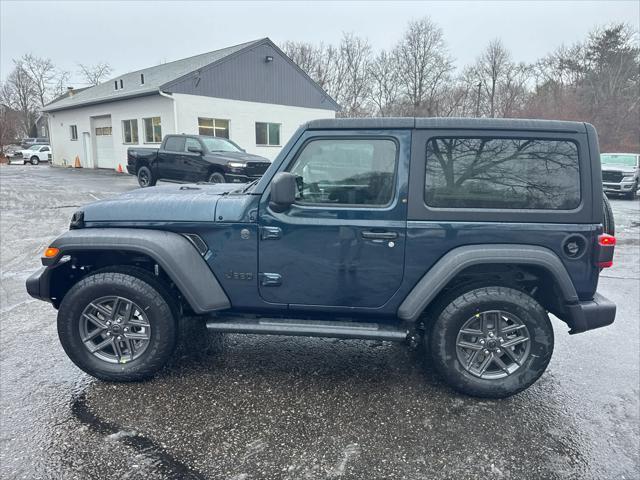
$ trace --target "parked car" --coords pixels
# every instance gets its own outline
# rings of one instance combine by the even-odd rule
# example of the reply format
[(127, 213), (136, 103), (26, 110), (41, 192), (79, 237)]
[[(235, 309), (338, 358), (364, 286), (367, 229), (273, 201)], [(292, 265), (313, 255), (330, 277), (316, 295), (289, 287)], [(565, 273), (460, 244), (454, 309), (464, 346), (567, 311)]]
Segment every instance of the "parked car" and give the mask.
[(129, 148), (127, 154), (127, 172), (137, 176), (140, 187), (154, 186), (159, 179), (181, 182), (244, 183), (260, 177), (272, 163), (268, 159), (247, 153), (235, 143), (229, 140), (215, 137), (194, 135), (166, 135), (159, 149), (149, 148)]
[(630, 199), (635, 199), (640, 183), (639, 179), (640, 175), (640, 155), (631, 153), (601, 153), (603, 188), (606, 194), (621, 194)]
[(49, 139), (45, 137), (29, 137), (31, 138), (26, 138), (22, 139), (21, 145), (22, 149), (29, 149), (32, 145), (37, 144), (49, 144)]
[(552, 354), (555, 336), (548, 314), (553, 313), (575, 334), (613, 323), (617, 306), (596, 292), (600, 270), (612, 265), (615, 237), (603, 233), (603, 195), (600, 183), (600, 167), (596, 129), (586, 123), (524, 120), (407, 118), (401, 119), (333, 119), (312, 121), (300, 127), (262, 178), (246, 185), (204, 184), (140, 189), (87, 205), (73, 214), (69, 231), (55, 239), (42, 258), (43, 267), (26, 281), (29, 295), (52, 303), (58, 310), (58, 334), (64, 349), (75, 364), (93, 376), (110, 381), (134, 381), (150, 377), (163, 367), (172, 354), (184, 315), (203, 323), (210, 331), (386, 340), (413, 343), (424, 341), (426, 351), (445, 380), (460, 392), (481, 397), (506, 397), (528, 388), (544, 373)]
[(41, 162), (50, 161), (52, 157), (51, 152), (51, 148), (48, 144), (44, 145), (36, 144), (38, 145), (33, 145), (27, 149), (16, 152), (14, 156), (10, 160), (10, 164), (19, 163), (24, 165), (28, 162), (33, 165), (37, 165)]

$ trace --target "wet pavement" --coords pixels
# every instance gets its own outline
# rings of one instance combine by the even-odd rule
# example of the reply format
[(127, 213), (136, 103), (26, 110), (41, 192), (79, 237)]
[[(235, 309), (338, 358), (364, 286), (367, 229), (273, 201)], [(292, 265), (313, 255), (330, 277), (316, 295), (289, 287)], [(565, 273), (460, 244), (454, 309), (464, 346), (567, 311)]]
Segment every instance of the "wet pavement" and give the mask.
[(113, 384), (97, 381), (77, 369), (66, 357), (57, 339), (54, 308), (27, 296), (23, 282), (39, 265), (39, 256), (50, 240), (67, 229), (70, 216), (79, 205), (137, 187), (134, 177), (95, 172), (6, 165), (0, 167), (0, 216), (2, 283), (0, 294), (0, 478), (96, 478), (293, 479), (437, 479), (454, 478), (637, 479), (640, 475), (640, 326), (640, 201), (612, 200), (618, 232), (615, 266), (602, 274), (599, 291), (619, 305), (614, 326), (570, 337), (564, 324), (555, 319), (556, 348), (548, 370), (532, 388), (510, 399), (495, 401), (472, 399), (452, 392), (422, 359), (423, 352), (386, 342), (229, 335), (206, 342), (197, 325), (186, 325), (195, 347), (182, 345), (169, 367), (149, 383)]

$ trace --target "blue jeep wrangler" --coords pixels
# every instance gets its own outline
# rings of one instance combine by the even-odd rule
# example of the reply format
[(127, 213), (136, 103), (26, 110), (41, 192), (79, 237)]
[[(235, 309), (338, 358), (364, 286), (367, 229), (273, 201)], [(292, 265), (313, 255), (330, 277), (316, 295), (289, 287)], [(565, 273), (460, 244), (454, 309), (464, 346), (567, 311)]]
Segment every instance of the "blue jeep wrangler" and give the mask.
[(603, 232), (602, 183), (597, 135), (592, 125), (572, 122), (480, 119), (397, 118), (393, 119), (332, 119), (313, 121), (300, 127), (261, 179), (243, 185), (211, 184), (170, 185), (136, 190), (111, 199), (89, 204), (73, 215), (70, 230), (56, 239), (41, 258), (44, 266), (27, 280), (28, 293), (58, 308), (58, 331), (63, 348), (75, 364), (93, 376), (110, 381), (134, 381), (150, 377), (165, 365), (175, 348), (181, 319), (195, 316), (214, 332), (313, 336), (415, 342), (420, 340), (444, 379), (456, 390), (480, 397), (505, 397), (526, 389), (542, 375), (551, 358), (555, 338), (548, 312), (567, 324), (572, 335), (613, 323), (616, 306), (596, 292), (600, 269), (611, 265), (615, 238)]

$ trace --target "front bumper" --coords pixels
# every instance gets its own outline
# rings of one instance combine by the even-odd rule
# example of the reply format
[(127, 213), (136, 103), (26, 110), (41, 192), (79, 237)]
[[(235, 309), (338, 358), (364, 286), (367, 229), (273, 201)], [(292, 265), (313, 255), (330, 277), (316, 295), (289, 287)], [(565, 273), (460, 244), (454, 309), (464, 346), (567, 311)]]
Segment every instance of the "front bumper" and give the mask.
[(46, 267), (42, 267), (26, 279), (26, 287), (28, 294), (34, 298), (48, 302), (52, 302), (50, 295), (50, 282), (51, 268)]
[(584, 301), (576, 304), (566, 305), (568, 316), (568, 323), (571, 328), (569, 334), (575, 334), (580, 333), (609, 325), (614, 322), (616, 313), (616, 305), (612, 302), (600, 294), (596, 293), (592, 301)]
[(263, 175), (258, 175), (252, 176), (237, 174), (228, 173), (224, 175), (228, 183), (247, 183), (260, 178)]
[(626, 181), (618, 183), (603, 183), (603, 191), (616, 193), (617, 192), (630, 192), (635, 185), (635, 181)]

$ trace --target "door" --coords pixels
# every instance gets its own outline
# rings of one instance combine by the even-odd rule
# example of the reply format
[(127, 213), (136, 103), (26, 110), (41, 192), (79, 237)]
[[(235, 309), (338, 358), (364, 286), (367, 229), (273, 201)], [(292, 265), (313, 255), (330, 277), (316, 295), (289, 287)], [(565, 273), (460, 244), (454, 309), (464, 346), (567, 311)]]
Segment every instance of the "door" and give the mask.
[[(185, 140), (185, 144), (182, 159), (183, 166), (185, 173), (185, 180), (195, 182), (208, 180), (208, 168), (209, 164), (203, 158), (204, 150), (199, 140), (187, 137)], [(189, 151), (189, 148), (193, 148), (200, 149), (200, 153)]]
[(111, 118), (109, 115), (104, 117), (97, 117), (93, 119), (93, 126), (96, 151), (97, 167), (114, 169), (117, 167), (114, 155), (113, 139), (112, 135)]
[(182, 156), (184, 152), (185, 138), (182, 136), (170, 136), (166, 138), (164, 143), (158, 152), (157, 161), (157, 170), (158, 178), (177, 181), (184, 181), (185, 175)]
[(264, 194), (260, 204), (259, 293), (265, 301), (290, 305), (290, 309), (323, 308), (381, 308), (399, 288), (403, 279), (406, 224), (406, 194), (411, 131), (397, 131), (369, 137), (355, 132), (307, 132), (280, 168), (298, 176), (297, 200), (286, 212), (277, 213), (268, 206), (268, 189)]

